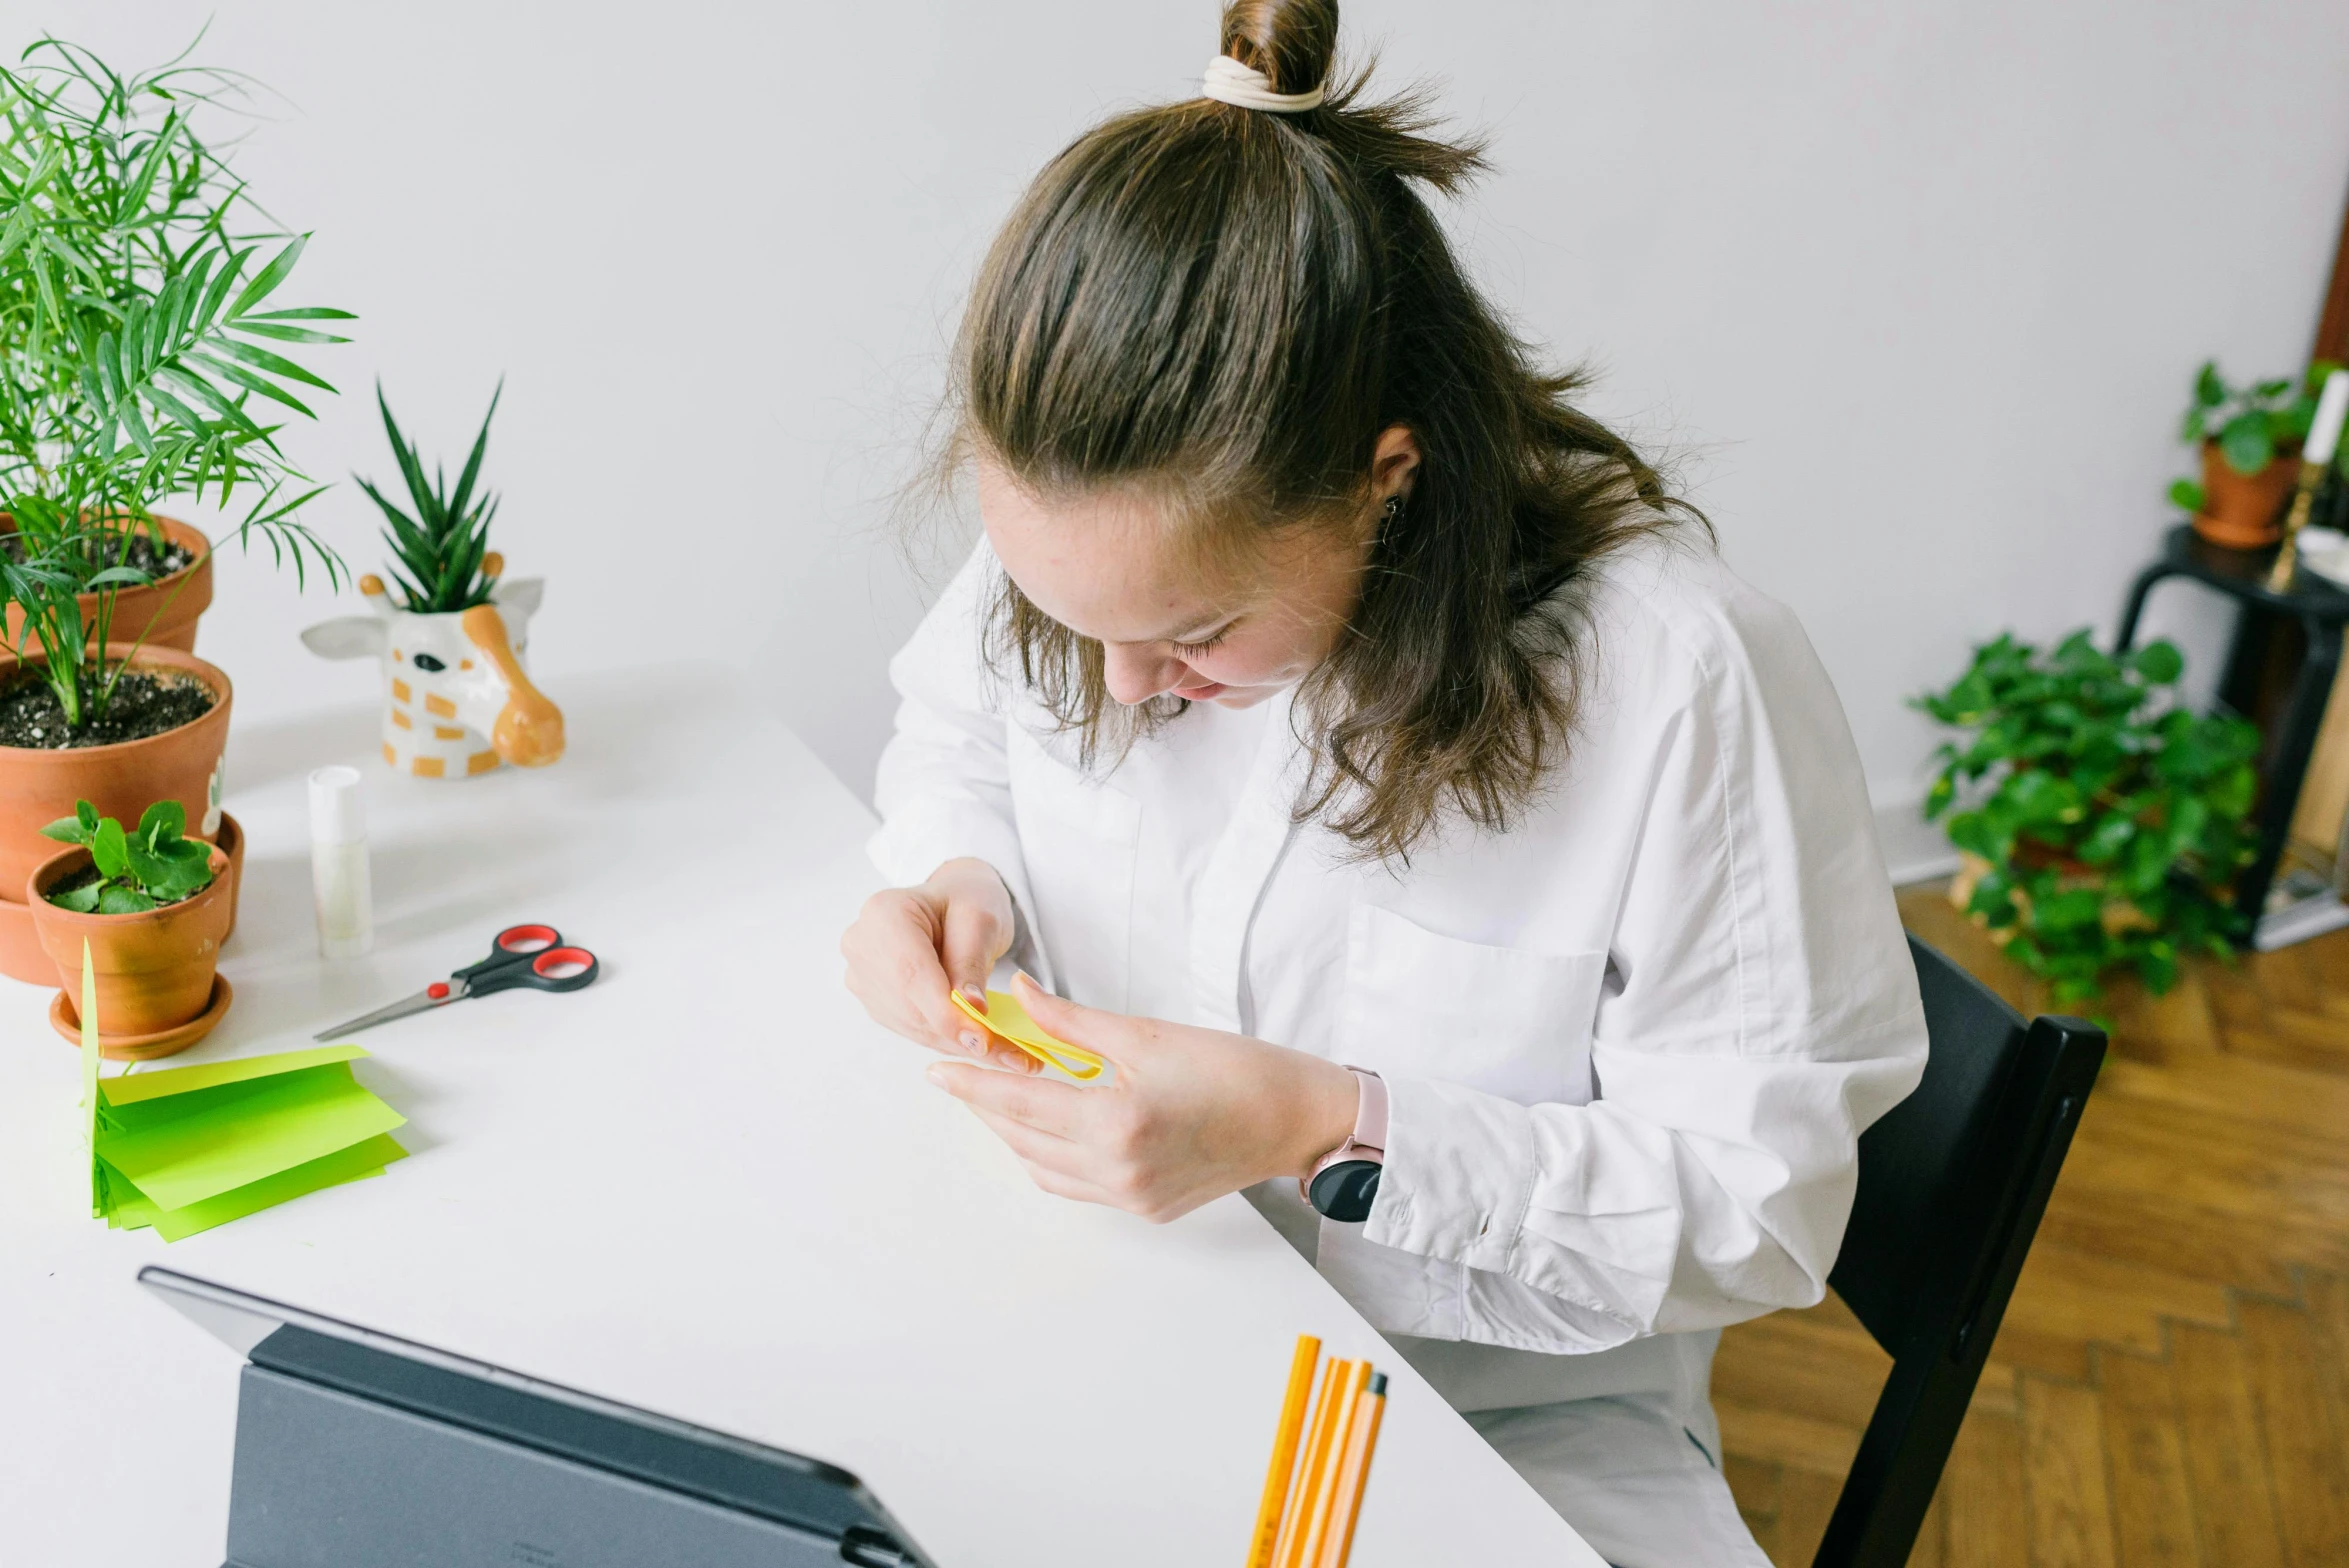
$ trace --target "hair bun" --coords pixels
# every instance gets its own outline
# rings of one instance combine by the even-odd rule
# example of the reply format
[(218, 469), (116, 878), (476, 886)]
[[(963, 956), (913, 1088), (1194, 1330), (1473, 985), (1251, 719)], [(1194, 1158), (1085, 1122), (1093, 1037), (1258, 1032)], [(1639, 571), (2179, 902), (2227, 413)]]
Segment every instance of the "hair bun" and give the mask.
[(1264, 74), (1277, 94), (1307, 93), (1325, 84), (1332, 66), (1338, 30), (1337, 0), (1231, 0), (1223, 12), (1220, 53)]

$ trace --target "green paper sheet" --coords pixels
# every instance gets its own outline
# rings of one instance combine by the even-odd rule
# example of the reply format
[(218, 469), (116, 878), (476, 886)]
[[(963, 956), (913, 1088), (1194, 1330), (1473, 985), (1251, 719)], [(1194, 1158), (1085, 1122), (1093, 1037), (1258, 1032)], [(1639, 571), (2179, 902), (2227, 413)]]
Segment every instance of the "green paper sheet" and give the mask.
[(383, 1135), (212, 1198), (175, 1210), (160, 1210), (141, 1196), (117, 1204), (107, 1218), (112, 1227), (130, 1229), (151, 1226), (169, 1243), (313, 1191), (380, 1175), (389, 1163), (406, 1157), (407, 1151), (393, 1138)]
[(95, 984), (85, 944), (82, 996), (84, 1107), (91, 1158), (92, 1212), (118, 1228), (152, 1227), (167, 1243), (325, 1187), (374, 1176), (407, 1152), (388, 1133), (406, 1120), (356, 1080), (349, 1065), (366, 1051), (348, 1044), (101, 1079)]

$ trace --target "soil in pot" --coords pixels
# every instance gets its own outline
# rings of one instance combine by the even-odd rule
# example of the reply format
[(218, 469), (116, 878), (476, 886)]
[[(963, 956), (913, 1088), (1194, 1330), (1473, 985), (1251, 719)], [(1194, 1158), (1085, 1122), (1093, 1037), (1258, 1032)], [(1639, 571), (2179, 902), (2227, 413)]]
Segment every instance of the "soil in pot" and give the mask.
[[(48, 885), (45, 896), (52, 902), (56, 902), (59, 897), (103, 880), (94, 865), (68, 874)], [(156, 908), (167, 908), (197, 896), (205, 890), (198, 889), (193, 892), (175, 898), (158, 901)], [(225, 867), (221, 873), (224, 877), (229, 874)]]
[[(116, 744), (158, 736), (202, 717), (216, 704), (217, 696), (202, 680), (177, 673), (134, 669), (120, 674), (105, 714), (75, 730), (67, 727), (62, 708), (46, 681), (34, 674), (22, 674), (0, 689), (0, 746), (53, 750)], [(83, 703), (91, 704), (103, 681), (90, 671), (80, 681)]]
[[(196, 553), (181, 542), (167, 538), (160, 543), (145, 529), (136, 529), (102, 544), (93, 554), (102, 553), (107, 558), (94, 564), (104, 567), (127, 565), (158, 580), (184, 569), (197, 559)], [(27, 548), (21, 534), (9, 531), (0, 534), (0, 548), (13, 563), (21, 565), (26, 560)]]

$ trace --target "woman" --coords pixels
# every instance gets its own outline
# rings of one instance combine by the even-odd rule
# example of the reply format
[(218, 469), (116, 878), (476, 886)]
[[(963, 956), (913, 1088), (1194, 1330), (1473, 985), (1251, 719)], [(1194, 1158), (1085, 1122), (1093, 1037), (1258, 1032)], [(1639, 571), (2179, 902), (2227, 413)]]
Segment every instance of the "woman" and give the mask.
[[(1571, 406), (1576, 380), (1539, 370), (1468, 281), (1419, 191), (1453, 192), (1482, 166), (1478, 148), (1433, 139), (1421, 107), (1326, 83), (1337, 29), (1334, 0), (1235, 3), (1201, 98), (1113, 118), (1081, 137), (1038, 176), (984, 263), (957, 348), (956, 409), (987, 538), (892, 667), (904, 703), (881, 767), (875, 858), (892, 880), (843, 938), (850, 984), (877, 1020), (962, 1062), (932, 1066), (1052, 1192), (1163, 1220), (1242, 1189), (1604, 1555), (1621, 1565), (1763, 1562), (1721, 1479), (1708, 1369), (1722, 1324), (1820, 1300), (1852, 1199), (1857, 1134), (1918, 1081), (1923, 1018), (1841, 709), (1793, 616), (1728, 573), (1699, 520), (1626, 443)], [(955, 1012), (1006, 956), (1044, 983), (1017, 990), (1043, 1028), (1109, 1058), (1113, 1080), (1085, 1087), (1039, 1077)]]

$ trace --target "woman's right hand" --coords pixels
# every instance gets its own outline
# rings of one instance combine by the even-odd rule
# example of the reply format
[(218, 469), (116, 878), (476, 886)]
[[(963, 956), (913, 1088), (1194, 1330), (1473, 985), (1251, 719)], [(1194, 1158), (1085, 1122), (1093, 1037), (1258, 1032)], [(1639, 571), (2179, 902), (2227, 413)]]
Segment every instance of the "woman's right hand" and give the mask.
[(982, 859), (962, 858), (943, 863), (919, 886), (883, 890), (869, 898), (841, 940), (848, 987), (876, 1021), (921, 1045), (1018, 1072), (1036, 1072), (1038, 1064), (1018, 1049), (994, 1042), (950, 1002), (950, 990), (960, 989), (983, 1013), (987, 978), (1015, 938), (1015, 918), (1011, 898), (999, 874)]

